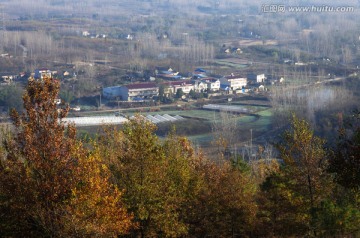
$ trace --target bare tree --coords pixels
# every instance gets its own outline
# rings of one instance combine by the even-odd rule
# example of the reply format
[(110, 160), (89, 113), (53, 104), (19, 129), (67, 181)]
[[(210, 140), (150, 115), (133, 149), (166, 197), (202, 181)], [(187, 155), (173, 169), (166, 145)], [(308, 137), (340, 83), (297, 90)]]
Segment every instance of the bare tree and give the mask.
[(237, 116), (228, 112), (222, 110), (219, 114), (219, 118), (215, 120), (212, 126), (213, 135), (215, 139), (214, 144), (217, 146), (219, 154), (225, 157), (229, 156), (231, 152), (234, 148), (236, 144), (238, 137), (237, 128), (238, 130), (237, 121)]

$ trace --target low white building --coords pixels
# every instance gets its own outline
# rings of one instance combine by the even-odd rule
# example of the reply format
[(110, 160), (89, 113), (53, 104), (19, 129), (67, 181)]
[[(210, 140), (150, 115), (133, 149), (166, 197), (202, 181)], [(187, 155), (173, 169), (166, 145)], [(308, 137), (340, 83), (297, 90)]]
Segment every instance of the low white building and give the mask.
[(247, 86), (247, 78), (240, 75), (230, 74), (232, 75), (223, 76), (220, 80), (221, 87), (227, 87), (233, 90), (242, 89), (242, 88)]
[(267, 76), (267, 80), (266, 80), (268, 84), (274, 85), (277, 84), (283, 84), (285, 82), (285, 78), (283, 76), (279, 76), (269, 75)]
[(34, 73), (34, 78), (37, 79), (41, 79), (46, 78), (44, 77), (50, 78), (54, 77), (57, 73), (57, 71), (52, 71), (48, 69), (42, 68), (44, 69), (36, 69)]
[(196, 79), (198, 80), (194, 80), (192, 81), (194, 85), (194, 88), (195, 92), (204, 92), (207, 88), (207, 84), (202, 80)]
[(84, 37), (87, 37), (91, 35), (89, 31), (83, 31), (82, 34)]
[(128, 40), (133, 40), (134, 36), (130, 34), (128, 34), (126, 38)]
[(188, 94), (191, 90), (195, 90), (195, 86), (189, 81), (171, 81), (163, 84), (165, 88), (165, 94), (176, 94), (177, 90), (180, 89), (184, 92), (182, 93)]
[(247, 77), (248, 81), (251, 81), (253, 83), (264, 83), (266, 79), (266, 78), (265, 74), (260, 74), (250, 73), (252, 74), (248, 74)]
[(220, 90), (220, 80), (215, 78), (209, 77), (207, 78), (203, 78), (202, 81), (207, 84), (207, 89), (212, 92), (215, 92)]

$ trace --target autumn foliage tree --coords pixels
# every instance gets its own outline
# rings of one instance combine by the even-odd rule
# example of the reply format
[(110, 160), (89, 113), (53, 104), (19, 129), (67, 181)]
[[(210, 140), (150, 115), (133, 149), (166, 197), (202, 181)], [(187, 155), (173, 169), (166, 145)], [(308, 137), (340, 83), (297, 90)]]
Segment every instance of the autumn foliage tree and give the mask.
[[(180, 185), (187, 186), (180, 181), (186, 179), (180, 164), (176, 160), (179, 153), (185, 153), (181, 143), (172, 144), (176, 147), (167, 148), (170, 142), (168, 140), (165, 147), (154, 133), (156, 126), (140, 116), (137, 116), (124, 125), (124, 129), (120, 131), (115, 128), (106, 128), (104, 137), (99, 139), (99, 145), (103, 156), (111, 168), (115, 179), (119, 187), (125, 191), (124, 196), (124, 200), (127, 207), (134, 215), (134, 220), (139, 225), (130, 232), (135, 236), (146, 237), (154, 237), (161, 234), (167, 236), (176, 237), (187, 233), (187, 229), (182, 221), (178, 211), (181, 204), (186, 201), (182, 198), (187, 194), (181, 192), (185, 190)], [(173, 158), (168, 158), (171, 149)]]
[(175, 131), (171, 131), (169, 135), (162, 141), (155, 134), (155, 125), (147, 121), (139, 115), (125, 124), (122, 131), (107, 128), (105, 135), (100, 137), (99, 144), (104, 158), (106, 158), (112, 170), (119, 187), (125, 190), (124, 200), (128, 209), (134, 213), (135, 220), (139, 225), (131, 231), (133, 236), (144, 237), (180, 237), (187, 236), (191, 237), (244, 235), (249, 234), (253, 227), (256, 210), (255, 196), (256, 188), (249, 176), (234, 168), (227, 162), (217, 164), (209, 161), (200, 152), (195, 150), (188, 139), (176, 135)]
[(88, 151), (76, 137), (76, 128), (71, 124), (66, 125), (62, 120), (67, 114), (69, 107), (58, 108), (55, 101), (59, 91), (60, 83), (54, 79), (46, 78), (42, 80), (30, 80), (23, 98), (25, 112), (20, 114), (14, 110), (10, 113), (14, 126), (14, 135), (7, 138), (4, 143), (0, 171), (0, 209), (5, 212), (2, 218), (1, 230), (4, 236), (23, 237), (72, 237), (95, 236), (111, 237), (126, 233), (132, 224), (131, 219), (121, 201), (121, 192), (109, 182), (109, 170), (101, 161), (99, 154), (95, 151)]
[(251, 181), (251, 177), (237, 168), (227, 161), (223, 161), (220, 163), (215, 163), (206, 159), (197, 161), (195, 169), (198, 179), (201, 183), (201, 188), (193, 195), (195, 195), (188, 203), (185, 211), (189, 226), (191, 237), (246, 237), (250, 235), (254, 229), (255, 217), (257, 210), (257, 206), (255, 200), (256, 188), (255, 184)]
[(360, 111), (356, 111), (349, 126), (344, 126), (340, 128), (338, 142), (333, 154), (331, 154), (330, 158), (330, 171), (336, 173), (336, 181), (343, 186), (347, 188), (355, 191), (360, 193)]
[[(75, 125), (64, 123), (63, 118), (67, 115), (68, 107), (59, 108), (55, 102), (59, 89), (59, 82), (53, 79), (47, 78), (41, 80), (30, 80), (23, 98), (25, 111), (21, 113), (12, 110), (13, 129), (3, 132), (4, 142), (0, 149), (0, 237), (220, 237), (316, 237), (358, 235), (360, 231), (359, 166), (359, 128), (341, 135), (340, 142), (333, 152), (325, 150), (325, 141), (316, 136), (306, 121), (293, 116), (290, 129), (286, 131), (277, 147), (279, 155), (278, 160), (262, 168), (252, 166), (237, 158), (229, 159), (220, 153), (218, 160), (209, 160), (185, 138), (177, 135), (174, 128), (163, 140), (156, 136), (156, 126), (139, 115), (122, 125), (121, 129), (108, 127), (95, 138), (84, 142), (77, 139)], [(223, 153), (231, 144), (231, 139), (222, 139)]]
[(304, 120), (298, 119), (294, 114), (293, 116), (290, 129), (284, 133), (282, 142), (278, 146), (282, 165), (279, 171), (276, 171), (269, 175), (266, 180), (262, 185), (263, 197), (262, 206), (262, 212), (265, 218), (263, 223), (268, 225), (264, 230), (270, 230), (274, 235), (287, 236), (320, 235), (321, 227), (318, 217), (321, 212), (321, 206), (330, 196), (334, 186), (331, 175), (326, 171), (327, 167), (326, 152), (324, 146), (325, 141), (314, 135), (308, 123)]
[(347, 119), (343, 126), (340, 126), (338, 140), (334, 149), (329, 152), (329, 163), (330, 161), (329, 171), (333, 173), (337, 187), (335, 199), (330, 203), (326, 204), (327, 214), (323, 217), (326, 226), (337, 232), (340, 236), (352, 235), (359, 236), (360, 232), (360, 151), (360, 113), (357, 109), (352, 116)]

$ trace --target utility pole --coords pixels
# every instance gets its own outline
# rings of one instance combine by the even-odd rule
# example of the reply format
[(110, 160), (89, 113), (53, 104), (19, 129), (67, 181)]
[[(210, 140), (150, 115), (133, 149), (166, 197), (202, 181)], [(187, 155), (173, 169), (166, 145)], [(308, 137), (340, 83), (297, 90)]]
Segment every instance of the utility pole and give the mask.
[(4, 10), (4, 6), (0, 5), (1, 12), (2, 16), (2, 29), (4, 32), (5, 35), (6, 26), (5, 25), (5, 17)]
[(1, 52), (5, 46), (6, 32), (5, 20), (4, 7), (1, 3), (0, 5), (1, 13), (1, 26), (2, 30), (1, 28), (2, 33), (1, 35), (2, 39), (1, 44)]
[(253, 156), (253, 144), (252, 139), (253, 141), (252, 136), (252, 129), (250, 129), (251, 138), (250, 139), (250, 156), (251, 160)]

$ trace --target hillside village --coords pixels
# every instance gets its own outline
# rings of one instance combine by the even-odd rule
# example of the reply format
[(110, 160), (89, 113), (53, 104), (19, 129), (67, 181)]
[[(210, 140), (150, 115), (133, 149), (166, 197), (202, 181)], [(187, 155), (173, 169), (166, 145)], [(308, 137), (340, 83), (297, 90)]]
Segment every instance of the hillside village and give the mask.
[[(228, 75), (219, 76), (210, 74), (205, 70), (201, 68), (197, 68), (192, 72), (190, 76), (185, 77), (171, 68), (167, 68), (157, 67), (155, 71), (154, 76), (150, 76), (147, 80), (136, 81), (130, 84), (115, 85), (108, 87), (102, 87), (100, 94), (107, 100), (111, 101), (114, 100), (125, 102), (142, 102), (158, 100), (159, 97), (185, 99), (199, 93), (203, 97), (240, 94), (252, 92), (263, 92), (268, 91), (267, 85), (279, 85), (285, 82), (284, 77), (278, 77), (270, 75), (251, 73), (244, 75), (240, 72), (235, 72)], [(76, 80), (76, 73), (72, 73), (65, 71), (61, 73), (56, 70), (52, 70), (45, 68), (36, 69), (32, 74), (20, 73), (17, 75), (3, 75), (1, 78), (1, 85), (10, 85), (16, 82), (25, 81), (30, 78), (39, 79), (46, 77), (50, 77), (58, 79), (61, 81), (71, 79)]]
[[(184, 99), (190, 94), (195, 93), (205, 93), (207, 97), (228, 94), (238, 94), (243, 93), (265, 91), (267, 90), (266, 85), (276, 84), (280, 84), (284, 82), (284, 78), (267, 77), (263, 74), (251, 74), (243, 75), (240, 73), (231, 73), (230, 75), (218, 76), (208, 76), (207, 71), (201, 68), (196, 68), (190, 77), (183, 77), (176, 72), (171, 68), (165, 69), (158, 68), (156, 71), (156, 77), (151, 77), (150, 82), (142, 83), (144, 82), (124, 85), (120, 85), (103, 88), (102, 93), (105, 98), (110, 100), (117, 99), (123, 101), (146, 101), (155, 99), (160, 96), (171, 97), (176, 97)], [(157, 77), (163, 80), (158, 83), (154, 82)]]

